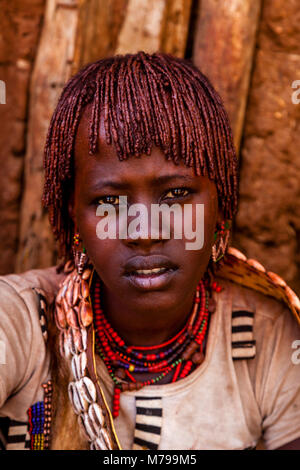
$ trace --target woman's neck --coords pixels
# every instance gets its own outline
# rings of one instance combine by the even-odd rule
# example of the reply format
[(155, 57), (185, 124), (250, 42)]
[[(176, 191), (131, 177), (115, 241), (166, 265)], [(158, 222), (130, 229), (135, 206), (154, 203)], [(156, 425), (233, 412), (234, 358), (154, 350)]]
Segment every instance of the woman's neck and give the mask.
[(143, 312), (137, 311), (133, 308), (128, 308), (128, 302), (124, 301), (114, 294), (112, 295), (103, 289), (102, 300), (102, 307), (109, 322), (122, 338), (127, 345), (142, 346), (151, 346), (158, 345), (166, 341), (172, 337), (183, 328), (193, 308), (195, 294), (193, 291), (188, 298), (183, 299), (182, 303), (166, 310), (151, 308), (146, 308)]

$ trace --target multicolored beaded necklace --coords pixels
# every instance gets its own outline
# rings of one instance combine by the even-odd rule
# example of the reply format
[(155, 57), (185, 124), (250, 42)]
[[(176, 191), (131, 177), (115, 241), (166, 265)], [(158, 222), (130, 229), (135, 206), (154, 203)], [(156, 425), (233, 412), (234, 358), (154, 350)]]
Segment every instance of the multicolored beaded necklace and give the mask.
[(27, 412), (29, 420), (28, 422), (29, 426), (28, 430), (30, 435), (30, 450), (42, 450), (49, 449), (50, 441), (51, 416), (51, 412), (52, 390), (52, 383), (50, 379), (47, 383), (42, 384), (44, 391), (44, 400), (36, 403), (29, 408)]
[[(94, 321), (96, 345), (96, 350), (104, 362), (114, 383), (113, 414), (114, 419), (119, 415), (120, 401), (120, 393), (129, 390), (138, 390), (147, 385), (155, 384), (168, 374), (175, 368), (172, 383), (185, 377), (198, 365), (204, 360), (203, 344), (208, 324), (208, 293), (202, 280), (197, 286), (193, 309), (189, 318), (182, 330), (169, 340), (159, 345), (145, 347), (127, 346), (107, 320), (101, 307), (101, 282), (97, 276), (92, 293), (92, 301), (94, 312)], [(132, 372), (147, 373), (157, 373), (156, 377), (142, 382), (138, 381), (132, 376)], [(152, 350), (160, 350), (154, 354)]]

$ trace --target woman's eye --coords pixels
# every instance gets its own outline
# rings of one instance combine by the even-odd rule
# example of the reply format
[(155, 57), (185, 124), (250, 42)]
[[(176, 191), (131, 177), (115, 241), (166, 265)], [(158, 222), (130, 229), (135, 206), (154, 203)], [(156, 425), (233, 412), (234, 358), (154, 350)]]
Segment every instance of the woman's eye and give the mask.
[(169, 191), (168, 191), (164, 197), (164, 198), (169, 199), (180, 197), (184, 197), (188, 195), (190, 191), (188, 189), (184, 188), (175, 188)]
[(119, 203), (119, 196), (114, 196), (110, 195), (108, 196), (104, 196), (100, 198), (97, 200), (98, 204), (107, 204), (118, 205)]

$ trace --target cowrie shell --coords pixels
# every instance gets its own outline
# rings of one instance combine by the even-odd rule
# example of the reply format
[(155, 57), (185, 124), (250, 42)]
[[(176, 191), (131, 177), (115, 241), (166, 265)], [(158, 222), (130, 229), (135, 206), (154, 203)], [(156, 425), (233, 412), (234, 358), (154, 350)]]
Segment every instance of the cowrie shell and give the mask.
[(92, 443), (91, 445), (91, 449), (94, 450), (108, 450), (107, 446), (106, 446), (105, 442), (102, 437), (97, 437)]
[(286, 286), (285, 288), (286, 294), (289, 300), (294, 307), (298, 310), (300, 310), (300, 301), (296, 294), (295, 293), (290, 287)]
[(83, 423), (85, 427), (86, 431), (89, 436), (90, 440), (93, 440), (97, 438), (98, 436), (97, 428), (94, 425), (87, 413), (85, 413), (83, 417)]
[(253, 267), (257, 269), (257, 270), (262, 272), (266, 272), (266, 270), (263, 265), (260, 264), (257, 260), (251, 259), (247, 259), (247, 264), (248, 264)]
[(94, 403), (89, 406), (88, 413), (90, 417), (91, 420), (95, 423), (96, 427), (100, 429), (102, 426), (103, 428), (104, 422), (105, 422), (103, 413), (101, 407), (96, 403)]
[(66, 299), (66, 297), (63, 297), (62, 299), (61, 306), (65, 313), (68, 311), (69, 307), (69, 305)]
[(82, 335), (83, 329), (79, 330), (73, 330), (74, 340), (75, 345), (77, 350), (76, 352), (81, 352), (85, 350), (87, 348), (84, 348)]
[(79, 414), (87, 410), (88, 406), (88, 404), (83, 398), (80, 394), (80, 391), (78, 390), (77, 383), (79, 382), (70, 382), (68, 388), (69, 397), (74, 409), (75, 413)]
[(113, 449), (112, 443), (108, 433), (106, 429), (102, 428), (101, 431), (101, 436), (103, 439), (108, 449), (111, 450)]
[(74, 377), (79, 381), (83, 376), (84, 378), (87, 368), (87, 357), (85, 352), (83, 352), (79, 354), (76, 354), (72, 357), (71, 366)]
[(86, 269), (82, 274), (82, 278), (83, 280), (87, 280), (90, 276), (92, 271), (91, 269)]
[(74, 332), (77, 330), (73, 330), (70, 326), (67, 331), (67, 339), (69, 348), (72, 354), (77, 354), (77, 348), (75, 343)]
[(63, 310), (58, 303), (57, 305), (56, 303), (54, 315), (56, 324), (59, 329), (65, 329), (67, 325), (67, 323), (64, 311)]
[(82, 280), (80, 284), (80, 293), (82, 298), (87, 299), (89, 296), (89, 288), (88, 283), (84, 280)]
[(80, 381), (77, 381), (73, 383), (76, 390), (80, 406), (80, 408), (82, 412), (86, 412), (88, 410), (89, 404), (82, 393), (82, 390), (80, 385)]
[(61, 331), (59, 338), (59, 348), (61, 356), (68, 358), (72, 357), (71, 356), (71, 353), (68, 342), (68, 338), (66, 333), (65, 331)]
[(90, 403), (94, 403), (96, 400), (97, 395), (95, 386), (91, 379), (88, 377), (83, 377), (78, 383), (82, 396), (84, 397), (86, 401)]
[(73, 283), (70, 283), (66, 291), (65, 296), (67, 302), (69, 306), (72, 306), (73, 304), (73, 292), (74, 288)]
[(79, 331), (81, 331), (81, 336), (83, 348), (83, 351), (86, 351), (87, 347), (87, 332), (85, 328), (83, 328)]
[(70, 307), (67, 312), (66, 317), (69, 326), (70, 326), (73, 328), (78, 329), (79, 327), (79, 323), (77, 314), (75, 310), (71, 307)]
[(79, 309), (79, 315), (81, 324), (85, 327), (89, 326), (92, 323), (93, 319), (93, 313), (92, 308), (89, 302), (83, 300), (80, 302)]
[(80, 297), (80, 284), (78, 280), (76, 279), (74, 283), (73, 292), (73, 305), (76, 305)]
[(66, 279), (62, 285), (61, 285), (56, 297), (56, 303), (60, 305), (62, 304), (62, 301), (65, 296), (66, 291), (68, 287), (68, 283), (66, 283)]
[(227, 253), (232, 255), (241, 260), (246, 261), (247, 259), (245, 255), (235, 248), (233, 247), (229, 247), (227, 251)]
[(76, 354), (72, 357), (71, 364), (71, 368), (75, 379), (78, 381), (81, 379), (82, 375), (81, 376), (80, 360), (79, 355), (76, 355)]
[(270, 271), (267, 272), (268, 277), (272, 280), (274, 284), (279, 286), (284, 287), (286, 286), (286, 282), (278, 275), (277, 274)]
[(85, 352), (83, 352), (79, 355), (80, 371), (82, 377), (86, 374), (87, 364), (87, 356)]
[(86, 439), (90, 441), (90, 437), (88, 433), (87, 432), (84, 421), (84, 415), (82, 414), (81, 413), (78, 417), (78, 421), (79, 427), (83, 434)]

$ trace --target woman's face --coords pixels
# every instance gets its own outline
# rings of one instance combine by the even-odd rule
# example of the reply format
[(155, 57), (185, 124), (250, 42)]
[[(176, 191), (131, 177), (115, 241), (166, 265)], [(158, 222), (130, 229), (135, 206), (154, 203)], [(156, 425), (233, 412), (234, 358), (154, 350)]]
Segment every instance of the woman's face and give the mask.
[[(77, 227), (91, 261), (104, 284), (106, 296), (114, 301), (118, 299), (119, 304), (125, 306), (128, 310), (133, 309), (138, 316), (144, 313), (157, 315), (161, 312), (177, 309), (186, 302), (192, 299), (197, 285), (204, 273), (209, 261), (218, 211), (216, 185), (206, 177), (195, 176), (193, 169), (182, 164), (176, 165), (171, 161), (167, 161), (160, 149), (154, 147), (150, 156), (144, 155), (139, 158), (133, 157), (119, 162), (114, 146), (106, 144), (103, 121), (101, 122), (98, 152), (90, 157), (88, 143), (89, 111), (86, 109), (80, 122), (75, 145), (75, 190), (73, 204), (69, 206), (76, 222)], [(179, 204), (183, 210), (185, 203), (192, 207), (195, 222), (196, 204), (204, 204), (204, 243), (201, 249), (186, 250), (186, 243), (191, 242), (183, 235), (181, 239), (161, 239), (144, 238), (132, 239), (128, 237), (124, 239), (99, 239), (96, 232), (97, 225), (101, 219), (95, 212), (100, 203), (117, 204), (119, 195), (127, 197), (128, 206), (141, 202), (151, 214), (151, 204)], [(146, 271), (159, 268), (164, 272), (159, 273)], [(128, 217), (129, 224), (135, 217)], [(151, 226), (151, 221), (149, 216), (149, 234)]]

